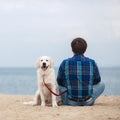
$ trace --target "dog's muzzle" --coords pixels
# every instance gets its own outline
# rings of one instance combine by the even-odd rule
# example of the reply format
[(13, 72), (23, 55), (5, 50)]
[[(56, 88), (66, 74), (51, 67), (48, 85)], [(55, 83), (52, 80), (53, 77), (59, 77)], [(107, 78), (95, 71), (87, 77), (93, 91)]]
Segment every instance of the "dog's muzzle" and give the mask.
[(44, 71), (46, 71), (48, 67), (47, 65), (46, 67), (46, 63), (43, 63), (41, 69)]

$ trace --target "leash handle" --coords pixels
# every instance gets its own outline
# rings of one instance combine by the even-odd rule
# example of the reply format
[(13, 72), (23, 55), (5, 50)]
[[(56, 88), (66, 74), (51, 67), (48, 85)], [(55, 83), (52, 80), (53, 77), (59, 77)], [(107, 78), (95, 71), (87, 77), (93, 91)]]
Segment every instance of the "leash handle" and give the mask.
[(45, 82), (43, 78), (43, 82), (46, 87), (50, 92), (56, 96), (61, 96), (66, 92), (68, 91), (66, 90), (62, 92), (63, 93), (58, 94), (52, 91)]

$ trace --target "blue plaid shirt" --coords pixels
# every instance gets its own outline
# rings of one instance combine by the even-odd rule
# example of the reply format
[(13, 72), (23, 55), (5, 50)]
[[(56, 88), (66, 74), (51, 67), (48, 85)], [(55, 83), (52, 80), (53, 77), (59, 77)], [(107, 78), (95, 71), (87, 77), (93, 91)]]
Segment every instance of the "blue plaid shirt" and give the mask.
[(76, 54), (71, 58), (69, 58), (65, 60), (64, 59), (59, 68), (57, 79), (58, 84), (61, 86), (62, 86), (66, 87), (68, 91), (67, 92), (69, 98), (72, 99), (83, 99), (88, 96), (91, 96), (93, 92), (93, 85), (98, 83), (102, 80), (101, 79), (98, 68), (94, 60), (88, 58), (83, 55), (77, 54)]

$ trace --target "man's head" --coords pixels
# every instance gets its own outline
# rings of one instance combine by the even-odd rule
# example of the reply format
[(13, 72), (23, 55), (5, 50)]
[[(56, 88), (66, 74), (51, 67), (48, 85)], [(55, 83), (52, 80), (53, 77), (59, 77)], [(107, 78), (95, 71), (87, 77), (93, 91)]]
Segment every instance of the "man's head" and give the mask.
[(74, 54), (84, 54), (87, 48), (87, 44), (85, 40), (82, 38), (77, 38), (73, 39), (73, 41), (71, 43), (71, 47)]

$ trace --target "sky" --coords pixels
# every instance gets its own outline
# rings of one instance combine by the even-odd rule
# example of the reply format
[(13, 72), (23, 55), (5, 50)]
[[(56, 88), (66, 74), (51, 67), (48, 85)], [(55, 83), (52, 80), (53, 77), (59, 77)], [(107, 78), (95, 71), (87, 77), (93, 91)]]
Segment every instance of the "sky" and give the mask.
[(120, 49), (120, 0), (0, 0), (0, 67), (34, 67), (36, 59), (43, 55), (50, 56), (53, 58), (55, 66), (59, 66), (62, 60), (73, 56), (70, 45), (72, 40), (77, 37), (81, 37), (85, 39), (88, 43), (88, 47), (85, 56), (86, 56), (95, 60), (99, 67), (103, 67), (120, 66), (120, 53), (119, 55)]

